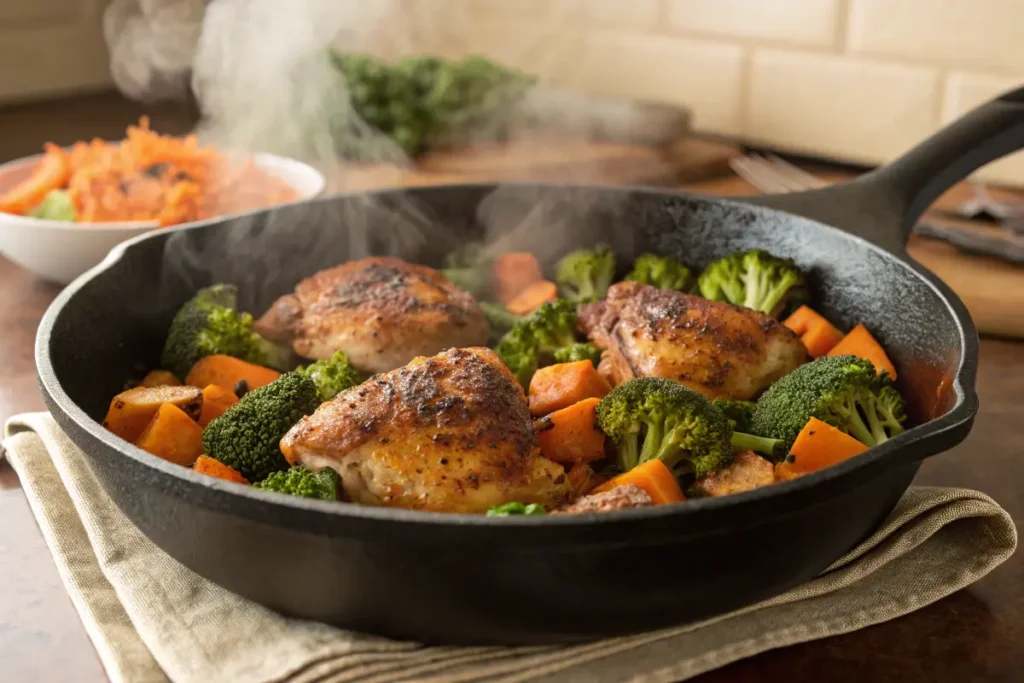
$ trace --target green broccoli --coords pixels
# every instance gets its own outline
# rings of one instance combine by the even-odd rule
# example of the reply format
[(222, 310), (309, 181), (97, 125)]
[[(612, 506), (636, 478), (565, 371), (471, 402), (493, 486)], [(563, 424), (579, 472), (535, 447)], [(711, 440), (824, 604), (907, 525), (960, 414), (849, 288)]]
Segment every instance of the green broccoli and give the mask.
[(574, 302), (582, 302), (604, 298), (614, 278), (616, 263), (615, 253), (608, 245), (600, 244), (591, 249), (582, 249), (571, 252), (558, 261), (555, 267), (555, 279), (562, 296)]
[(450, 253), (446, 256), (443, 267), (440, 272), (455, 286), (479, 298), (485, 298), (491, 294), (492, 286), (492, 272), (493, 262), (487, 256), (482, 246), (474, 242), (460, 249)]
[(781, 440), (788, 450), (811, 417), (815, 417), (849, 434), (869, 447), (874, 446), (902, 432), (905, 419), (905, 402), (886, 373), (879, 375), (871, 362), (851, 356), (824, 356), (805, 364), (776, 382), (758, 399), (751, 421), (753, 433)]
[(622, 471), (627, 471), (644, 462), (659, 458), (678, 475), (693, 474), (700, 478), (731, 461), (731, 429), (727, 420), (700, 394), (672, 380), (646, 377), (628, 381), (616, 387), (598, 403), (597, 414), (599, 428), (614, 441), (617, 452), (617, 466)]
[(338, 500), (339, 476), (334, 469), (327, 467), (315, 473), (301, 465), (297, 465), (283, 471), (272, 472), (263, 480), (253, 485), (259, 489), (309, 498), (327, 500)]
[(365, 377), (351, 365), (348, 358), (344, 352), (338, 350), (329, 360), (320, 359), (307, 367), (301, 366), (294, 371), (311, 379), (317, 387), (321, 401), (328, 401), (346, 389), (356, 386), (365, 381)]
[(668, 289), (680, 291), (689, 291), (693, 283), (693, 279), (690, 269), (681, 262), (675, 259), (650, 253), (639, 255), (634, 262), (632, 271), (626, 275), (625, 280), (643, 283), (662, 289)]
[(563, 298), (543, 304), (514, 326), (497, 344), (495, 351), (524, 388), (528, 387), (533, 374), (538, 368), (555, 362), (555, 355), (559, 350), (576, 344), (576, 304)]
[(749, 432), (752, 415), (756, 404), (752, 401), (736, 400), (732, 399), (716, 398), (711, 403), (722, 412), (729, 421), (733, 429), (742, 432)]
[(273, 472), (287, 469), (288, 464), (278, 447), (282, 438), (302, 417), (312, 414), (320, 405), (320, 397), (315, 382), (304, 374), (289, 372), (267, 385), (248, 392), (222, 415), (212, 420), (203, 432), (204, 453), (239, 471), (251, 482), (260, 481)]
[(500, 305), (495, 303), (484, 301), (480, 301), (479, 306), (488, 323), (490, 331), (490, 342), (495, 343), (524, 318), (508, 311)]
[(777, 257), (758, 248), (744, 252), (738, 252), (711, 262), (698, 278), (699, 291), (704, 298), (721, 301), (756, 310), (773, 317), (778, 317), (786, 310), (806, 301), (808, 296), (805, 276), (793, 260)]
[(530, 515), (542, 515), (547, 513), (543, 506), (534, 503), (528, 504), (524, 504), (520, 502), (511, 502), (490, 508), (486, 511), (486, 516), (507, 516)]
[(161, 365), (183, 380), (194, 364), (202, 358), (216, 354), (224, 354), (278, 370), (287, 370), (292, 357), (290, 352), (262, 338), (254, 331), (252, 315), (236, 311), (237, 289), (232, 285), (219, 284), (202, 289), (179, 309), (172, 321), (161, 355)]
[(577, 343), (555, 350), (553, 355), (554, 359), (557, 363), (566, 363), (587, 360), (591, 361), (595, 368), (598, 366), (601, 356), (601, 351), (595, 344), (588, 342)]

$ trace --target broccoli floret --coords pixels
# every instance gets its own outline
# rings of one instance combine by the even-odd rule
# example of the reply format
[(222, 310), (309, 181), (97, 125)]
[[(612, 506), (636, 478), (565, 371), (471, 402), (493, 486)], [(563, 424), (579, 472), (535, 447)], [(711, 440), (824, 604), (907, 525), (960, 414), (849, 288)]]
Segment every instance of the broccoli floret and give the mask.
[(514, 326), (497, 344), (495, 351), (516, 377), (524, 388), (528, 387), (530, 379), (537, 368), (555, 362), (555, 353), (562, 349), (576, 344), (576, 305), (572, 302), (561, 299), (543, 304)]
[(289, 372), (267, 385), (248, 392), (222, 415), (212, 420), (203, 432), (204, 453), (243, 473), (245, 478), (252, 482), (261, 481), (273, 472), (288, 469), (288, 464), (280, 450), (279, 444), (284, 435), (303, 417), (311, 414), (320, 406), (320, 397), (315, 382), (301, 373)]
[(745, 252), (738, 252), (712, 262), (699, 276), (698, 283), (701, 295), (706, 299), (722, 301), (756, 310), (773, 317), (777, 317), (789, 308), (805, 302), (808, 296), (805, 276), (792, 260), (775, 256), (762, 250), (755, 249)]
[(649, 253), (645, 253), (637, 257), (634, 263), (632, 271), (626, 275), (625, 280), (639, 282), (663, 289), (668, 289), (680, 291), (688, 291), (693, 283), (692, 273), (688, 267), (678, 260)]
[(556, 350), (553, 355), (554, 359), (557, 363), (566, 363), (587, 360), (591, 361), (595, 368), (598, 366), (601, 356), (601, 351), (595, 344), (588, 342), (576, 343)]
[(758, 400), (751, 422), (752, 431), (756, 434), (781, 440), (788, 450), (810, 417), (815, 417), (849, 434), (869, 447), (877, 445), (902, 432), (905, 419), (905, 403), (886, 372), (879, 376), (871, 362), (851, 356), (826, 356), (806, 363), (773, 384)]
[(440, 272), (455, 286), (480, 298), (486, 297), (491, 293), (492, 283), (491, 279), (492, 267), (492, 261), (488, 259), (482, 246), (472, 243), (447, 255), (444, 261), (444, 265)]
[(282, 370), (287, 370), (292, 354), (254, 333), (252, 315), (236, 311), (237, 289), (231, 285), (215, 285), (201, 290), (178, 310), (169, 329), (161, 357), (161, 365), (181, 379), (185, 378), (195, 362), (209, 355), (223, 354), (239, 358), (255, 364)]
[(486, 511), (486, 516), (506, 516), (529, 515), (542, 515), (547, 513), (543, 506), (534, 503), (528, 504), (524, 504), (520, 502), (511, 502), (490, 508)]
[(717, 398), (712, 401), (712, 404), (722, 412), (729, 421), (735, 431), (748, 432), (751, 430), (750, 423), (756, 404), (751, 401)]
[(338, 500), (339, 474), (328, 466), (315, 473), (299, 465), (284, 471), (272, 472), (262, 481), (254, 484), (255, 488), (309, 498), (327, 500)]
[(342, 351), (338, 351), (329, 359), (317, 361), (307, 367), (300, 366), (295, 372), (302, 374), (311, 379), (317, 387), (321, 401), (328, 401), (343, 391), (364, 382), (366, 378), (351, 365), (347, 356)]
[(558, 261), (555, 268), (555, 278), (562, 296), (574, 302), (580, 302), (604, 298), (614, 278), (616, 259), (614, 251), (608, 245), (600, 244), (591, 249), (581, 249), (570, 253)]
[(508, 311), (503, 307), (495, 303), (483, 301), (479, 303), (480, 308), (489, 325), (490, 333), (490, 342), (495, 343), (501, 339), (504, 335), (523, 319), (523, 318)]
[(658, 458), (680, 476), (690, 474), (699, 478), (728, 463), (732, 457), (731, 429), (727, 420), (704, 396), (672, 380), (648, 377), (631, 380), (616, 387), (598, 403), (597, 414), (599, 428), (611, 438), (617, 448), (617, 466), (625, 472), (640, 464)]

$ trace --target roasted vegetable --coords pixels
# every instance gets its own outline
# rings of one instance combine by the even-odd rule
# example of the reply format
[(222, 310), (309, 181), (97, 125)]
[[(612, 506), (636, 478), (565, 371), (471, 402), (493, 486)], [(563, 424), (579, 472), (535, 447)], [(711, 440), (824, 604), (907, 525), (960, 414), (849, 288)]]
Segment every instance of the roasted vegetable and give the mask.
[(331, 358), (318, 360), (307, 367), (301, 365), (295, 372), (302, 374), (311, 379), (316, 386), (322, 401), (327, 401), (333, 398), (339, 393), (363, 382), (366, 378), (350, 364), (349, 359), (343, 351), (336, 351)]
[(221, 284), (202, 289), (179, 309), (170, 326), (161, 357), (161, 364), (180, 378), (186, 377), (197, 361), (205, 357), (218, 354), (236, 357), (256, 365), (282, 370), (287, 369), (291, 359), (291, 353), (260, 337), (253, 329), (253, 317), (249, 314), (236, 311), (237, 291), (234, 286)]
[(509, 304), (534, 284), (544, 281), (544, 276), (539, 262), (535, 256), (527, 252), (510, 252), (499, 255), (495, 260), (493, 266), (493, 273), (494, 289), (500, 303), (509, 309)]
[(600, 403), (597, 410), (599, 427), (614, 441), (617, 452), (616, 464), (620, 470), (627, 471), (641, 463), (654, 459), (662, 459), (679, 477), (690, 474), (701, 477), (729, 463), (734, 450), (755, 450), (781, 458), (783, 451), (778, 441), (734, 431), (723, 413), (715, 408), (704, 396), (674, 381), (661, 378), (639, 378), (623, 383), (612, 390)]
[(537, 435), (542, 454), (549, 459), (568, 465), (578, 462), (591, 462), (605, 457), (605, 435), (597, 428), (596, 408), (599, 403), (599, 398), (586, 398), (572, 405), (555, 411), (538, 420), (536, 424)]
[(758, 400), (751, 422), (752, 431), (757, 434), (781, 440), (788, 450), (809, 420), (813, 417), (842, 430), (867, 446), (874, 446), (902, 432), (905, 419), (905, 402), (886, 374), (879, 375), (870, 361), (850, 356), (827, 356), (811, 361), (774, 383)]
[(193, 471), (202, 474), (227, 481), (245, 484), (249, 483), (239, 472), (215, 459), (209, 457), (205, 455), (200, 455), (196, 460), (192, 467)]
[(738, 252), (719, 259), (709, 264), (698, 278), (699, 291), (704, 298), (721, 301), (756, 310), (776, 318), (788, 309), (804, 303), (808, 296), (805, 276), (793, 260), (777, 257), (758, 248), (744, 252)]
[(775, 473), (777, 477), (784, 480), (829, 467), (866, 451), (869, 447), (846, 433), (812, 416), (797, 437), (786, 460), (776, 466)]
[(111, 432), (130, 442), (135, 442), (163, 404), (173, 404), (194, 420), (199, 418), (204, 397), (200, 388), (191, 386), (160, 386), (158, 387), (137, 387), (118, 394), (111, 402), (103, 424)]
[(172, 403), (163, 403), (135, 442), (139, 448), (170, 462), (187, 467), (191, 466), (199, 456), (203, 454), (202, 428), (194, 419)]
[(582, 249), (571, 252), (558, 261), (555, 268), (555, 278), (562, 296), (574, 302), (584, 302), (604, 298), (614, 278), (616, 263), (615, 253), (608, 245), (600, 244), (591, 249)]
[(215, 385), (233, 389), (242, 381), (250, 389), (266, 386), (280, 377), (281, 373), (275, 370), (251, 363), (232, 356), (220, 354), (215, 354), (204, 357), (195, 363), (185, 378), (185, 383), (192, 386), (203, 387)]
[(618, 469), (626, 472), (643, 463), (656, 459), (661, 460), (678, 475), (693, 474), (700, 477), (728, 463), (732, 454), (730, 439), (732, 430), (722, 413), (714, 409), (706, 398), (674, 381), (660, 378), (641, 378), (628, 381), (614, 388), (600, 403), (597, 409), (598, 423), (602, 431), (610, 437), (616, 448)]
[(872, 363), (878, 373), (886, 372), (892, 380), (898, 379), (895, 367), (880, 344), (875, 339), (863, 324), (858, 324), (830, 350), (827, 355), (832, 356), (850, 355), (867, 360)]
[(583, 342), (556, 349), (553, 355), (555, 361), (559, 363), (569, 363), (587, 360), (597, 367), (601, 358), (601, 350), (594, 344), (590, 342)]
[(529, 314), (543, 304), (556, 300), (558, 296), (557, 285), (544, 279), (528, 286), (513, 298), (507, 302), (506, 307), (511, 314), (522, 316)]
[(528, 387), (533, 374), (538, 367), (552, 364), (555, 360), (554, 355), (559, 349), (570, 347), (577, 343), (576, 334), (576, 305), (569, 301), (560, 299), (542, 305), (512, 328), (497, 344), (495, 351), (524, 388)]
[(531, 414), (539, 417), (567, 407), (589, 398), (603, 398), (611, 389), (607, 380), (597, 372), (594, 365), (588, 360), (556, 364), (539, 369), (534, 373), (529, 386), (528, 397)]
[(646, 492), (654, 504), (665, 504), (685, 501), (686, 499), (676, 477), (670, 468), (661, 459), (654, 459), (642, 463), (628, 471), (622, 473), (602, 484), (591, 491), (591, 495), (603, 493), (622, 486), (634, 485)]
[(826, 319), (808, 306), (803, 304), (784, 321), (784, 325), (790, 329), (800, 337), (812, 358), (824, 356), (843, 339), (843, 333)]
[(204, 428), (214, 419), (224, 414), (227, 410), (238, 402), (239, 398), (232, 390), (215, 384), (210, 384), (203, 389), (203, 405), (197, 423)]
[(712, 405), (721, 411), (730, 423), (734, 431), (749, 432), (751, 419), (756, 405), (753, 401), (749, 401), (717, 398), (712, 400)]
[(154, 370), (147, 373), (138, 386), (143, 387), (179, 386), (183, 383), (171, 372), (164, 370)]
[(541, 515), (546, 514), (544, 507), (536, 503), (525, 504), (518, 502), (511, 502), (488, 509), (485, 516), (506, 516), (529, 515)]
[(339, 475), (331, 467), (326, 467), (315, 473), (301, 465), (296, 465), (286, 470), (274, 472), (261, 481), (253, 485), (259, 489), (308, 498), (326, 500), (338, 500), (339, 488)]
[(505, 334), (523, 319), (523, 316), (514, 315), (500, 305), (490, 302), (483, 301), (479, 303), (480, 308), (488, 322), (490, 330), (490, 343), (496, 343)]
[(673, 258), (661, 256), (651, 253), (644, 253), (637, 257), (634, 262), (633, 269), (625, 276), (625, 280), (634, 281), (660, 288), (682, 291), (689, 291), (693, 284), (693, 277), (690, 269), (681, 262)]
[(203, 433), (203, 442), (206, 454), (237, 470), (251, 482), (260, 481), (273, 472), (287, 469), (288, 465), (280, 450), (279, 443), (288, 430), (303, 417), (313, 413), (321, 402), (316, 385), (309, 377), (291, 371), (269, 385), (251, 391), (221, 416), (211, 421)]

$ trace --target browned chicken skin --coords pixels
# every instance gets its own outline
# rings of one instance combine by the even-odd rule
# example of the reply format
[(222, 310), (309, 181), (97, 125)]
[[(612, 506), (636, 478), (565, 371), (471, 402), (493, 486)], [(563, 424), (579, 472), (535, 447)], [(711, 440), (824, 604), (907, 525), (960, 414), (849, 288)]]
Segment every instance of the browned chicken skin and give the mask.
[(572, 496), (572, 488), (563, 466), (542, 457), (522, 388), (495, 354), (487, 348), (452, 349), (430, 358), (416, 358), (407, 366), (375, 377), (342, 393), (299, 422), (282, 440), (281, 449), (290, 463), (301, 463), (316, 471), (327, 465), (339, 472), (346, 497), (357, 503), (437, 511), (479, 513), (497, 505), (513, 501), (556, 507)]
[(609, 289), (606, 300), (582, 306), (579, 313), (580, 326), (603, 352), (599, 369), (614, 386), (640, 376), (658, 377), (675, 380), (711, 398), (721, 397), (750, 400), (773, 382), (809, 360), (805, 347), (793, 332), (777, 321), (756, 311), (679, 292), (628, 281), (615, 284)]
[(489, 334), (486, 320), (473, 296), (455, 287), (436, 270), (389, 257), (371, 257), (324, 270), (300, 282), (293, 293), (279, 298), (256, 324), (256, 331), (275, 342), (291, 344), (297, 354), (308, 359), (330, 358), (337, 350), (344, 351), (354, 367), (369, 374), (388, 371), (401, 366), (418, 356), (435, 354), (447, 348), (485, 345)]

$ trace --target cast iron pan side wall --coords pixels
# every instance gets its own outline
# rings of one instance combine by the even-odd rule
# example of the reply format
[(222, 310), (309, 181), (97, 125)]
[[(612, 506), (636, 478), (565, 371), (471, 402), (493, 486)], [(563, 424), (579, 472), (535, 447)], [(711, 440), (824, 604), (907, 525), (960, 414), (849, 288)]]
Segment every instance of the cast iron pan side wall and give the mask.
[[(350, 507), (294, 501), (269, 506), (265, 496), (224, 482), (196, 482), (155, 465), (148, 454), (125, 455), (124, 446), (70, 418), (56, 404), (43, 377), (44, 393), (62, 427), (85, 449), (107, 492), (148, 537), (190, 568), (228, 588), (284, 612), (359, 629), (438, 642), (552, 642), (640, 630), (717, 614), (768, 597), (817, 574), (879, 524), (911, 481), (919, 460), (944, 447), (931, 440), (918, 445), (908, 433), (905, 446), (850, 470), (838, 470), (779, 495), (765, 489), (727, 501), (696, 502), (674, 510), (641, 511), (585, 524), (578, 520), (540, 525), (417, 524), (404, 522), (399, 510), (389, 519), (366, 519)], [(602, 239), (613, 244), (625, 265), (639, 251), (669, 253), (697, 266), (735, 249), (759, 246), (794, 258), (812, 273), (818, 308), (846, 327), (862, 320), (875, 330), (912, 385), (935, 394), (938, 377), (956, 374), (961, 330), (942, 298), (904, 264), (860, 240), (808, 221), (728, 202), (630, 191), (517, 186), (503, 188), (501, 231), (506, 248), (540, 250), (549, 262), (566, 250)], [(453, 241), (449, 235), (411, 229), (409, 223), (375, 223), (371, 234), (353, 236), (348, 226), (367, 217), (366, 198), (334, 198), (193, 229), (170, 231), (132, 244), (117, 262), (85, 284), (59, 311), (48, 343), (58, 383), (76, 404), (98, 420), (127, 376), (154, 364), (172, 311), (198, 286), (224, 280), (238, 283), (256, 312), (314, 270), (368, 253), (390, 253), (435, 264)], [(458, 242), (479, 228), (466, 222), (491, 187), (445, 187), (413, 191), (417, 215), (450, 227)], [(280, 581), (302, 566), (301, 582)], [(962, 439), (966, 423), (947, 439)], [(174, 254), (174, 268), (167, 266), (165, 254)]]

